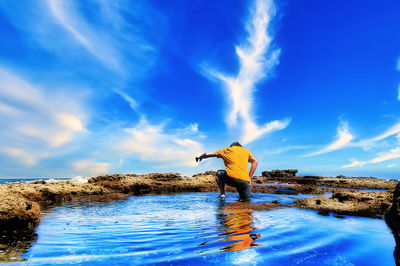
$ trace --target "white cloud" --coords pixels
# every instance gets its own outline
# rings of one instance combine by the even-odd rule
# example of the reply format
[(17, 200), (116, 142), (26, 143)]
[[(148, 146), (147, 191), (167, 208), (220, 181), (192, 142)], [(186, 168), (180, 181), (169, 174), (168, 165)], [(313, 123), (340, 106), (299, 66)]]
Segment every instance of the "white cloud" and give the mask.
[(400, 58), (398, 58), (396, 66), (396, 70), (399, 71), (400, 71)]
[(57, 90), (53, 88), (53, 93), (45, 92), (45, 90), (26, 81), (7, 70), (0, 67), (0, 109), (0, 121), (2, 124), (2, 130), (0, 133), (0, 144), (4, 147), (11, 147), (2, 153), (18, 159), (24, 164), (29, 165), (35, 165), (42, 156), (31, 155), (36, 153), (49, 152), (53, 148), (62, 146), (72, 141), (76, 135), (81, 134), (85, 132), (84, 121), (85, 116), (77, 99), (72, 96), (58, 95), (54, 92)]
[[(76, 1), (54, 0), (32, 1), (14, 1), (7, 3), (0, 2), (0, 8), (2, 12), (14, 26), (22, 31), (22, 38), (26, 38), (28, 43), (32, 43), (35, 48), (44, 48), (58, 64), (62, 68), (68, 67), (69, 74), (75, 70), (83, 71), (89, 75), (103, 75), (101, 80), (111, 80), (115, 85), (124, 87), (121, 80), (125, 81), (129, 78), (139, 78), (148, 73), (149, 68), (153, 66), (158, 54), (157, 44), (162, 41), (167, 23), (164, 15), (153, 8), (147, 2), (111, 1)], [(103, 74), (106, 69), (107, 76)], [(115, 80), (116, 74), (119, 80)]]
[(391, 164), (387, 166), (387, 168), (391, 168), (397, 165), (398, 164)]
[(400, 102), (400, 84), (398, 84), (398, 99)]
[(342, 166), (342, 168), (346, 168), (358, 166), (362, 167), (365, 163), (366, 162), (361, 162), (353, 159), (351, 160), (352, 162), (350, 164)]
[(57, 20), (75, 39), (81, 45), (107, 67), (113, 70), (121, 71), (121, 67), (119, 61), (120, 54), (102, 38), (95, 31), (77, 11), (75, 7), (75, 3), (71, 1), (53, 0), (48, 0), (47, 3), (52, 14)]
[(333, 142), (332, 143), (316, 152), (306, 155), (307, 156), (313, 156), (318, 155), (336, 150), (342, 149), (343, 148), (349, 145), (352, 140), (354, 139), (353, 135), (349, 132), (348, 123), (346, 122), (341, 122), (337, 129), (337, 139)]
[(1, 152), (9, 156), (19, 159), (24, 165), (29, 166), (34, 166), (37, 162), (39, 158), (40, 157), (36, 155), (36, 156), (31, 153), (24, 150), (20, 148), (6, 147), (1, 150)]
[(119, 94), (123, 99), (129, 103), (130, 108), (136, 112), (138, 112), (138, 105), (137, 101), (130, 96), (126, 93), (115, 89), (115, 93)]
[(392, 149), (388, 152), (380, 153), (381, 154), (377, 157), (371, 160), (369, 163), (376, 164), (374, 163), (379, 163), (385, 161), (393, 159), (400, 158), (400, 148), (394, 148), (396, 149)]
[(360, 145), (365, 146), (367, 146), (373, 143), (380, 141), (389, 137), (400, 133), (400, 123), (397, 123), (384, 132), (384, 133), (377, 136), (376, 137), (360, 141)]
[(301, 145), (294, 145), (292, 146), (288, 146), (281, 148), (279, 148), (275, 150), (268, 150), (264, 152), (264, 154), (268, 154), (275, 155), (284, 153), (289, 151), (296, 150), (306, 149), (310, 147), (309, 146)]
[(109, 163), (101, 162), (93, 162), (92, 160), (86, 159), (88, 160), (79, 160), (72, 163), (72, 167), (76, 170), (80, 172), (78, 173), (83, 175), (87, 174), (92, 175), (100, 175), (107, 174), (109, 171)]
[(253, 121), (248, 121), (248, 123), (245, 123), (245, 133), (243, 137), (242, 138), (242, 142), (245, 144), (249, 143), (260, 136), (266, 133), (271, 133), (275, 131), (281, 130), (285, 128), (289, 125), (290, 121), (290, 119), (285, 119), (283, 120), (275, 120), (265, 124), (264, 126), (260, 127), (256, 125)]
[(400, 147), (397, 148), (389, 150), (391, 151), (379, 153), (378, 156), (368, 161), (361, 162), (357, 162), (359, 163), (354, 165), (352, 164), (343, 166), (342, 168), (351, 167), (358, 165), (362, 166), (368, 164), (374, 164), (379, 163), (390, 160), (400, 158)]
[(276, 12), (275, 7), (273, 2), (269, 0), (265, 1), (260, 0), (256, 0), (254, 6), (251, 10), (251, 15), (246, 24), (246, 28), (248, 35), (243, 45), (236, 46), (236, 53), (240, 62), (240, 68), (238, 74), (235, 76), (226, 75), (212, 69), (206, 69), (206, 73), (212, 77), (216, 78), (223, 83), (229, 98), (232, 107), (226, 119), (228, 126), (232, 127), (237, 126), (239, 122), (242, 133), (241, 141), (245, 144), (250, 142), (264, 134), (285, 128), (290, 122), (290, 120), (274, 121), (267, 123), (262, 126), (257, 125), (252, 114), (253, 96), (256, 84), (268, 76), (268, 75), (279, 62), (279, 58), (280, 50), (273, 48), (271, 44), (273, 37), (269, 35), (268, 28), (270, 23)]
[[(124, 130), (126, 134), (122, 141), (116, 144), (116, 149), (121, 152), (126, 156), (136, 157), (144, 161), (167, 163), (174, 166), (196, 166), (195, 157), (204, 152), (202, 145), (198, 142), (192, 139), (188, 138), (184, 132), (177, 130), (171, 133), (166, 133), (164, 124), (158, 125), (151, 125), (146, 119), (142, 118), (140, 122), (133, 128), (128, 128)], [(195, 128), (197, 131), (197, 126)]]

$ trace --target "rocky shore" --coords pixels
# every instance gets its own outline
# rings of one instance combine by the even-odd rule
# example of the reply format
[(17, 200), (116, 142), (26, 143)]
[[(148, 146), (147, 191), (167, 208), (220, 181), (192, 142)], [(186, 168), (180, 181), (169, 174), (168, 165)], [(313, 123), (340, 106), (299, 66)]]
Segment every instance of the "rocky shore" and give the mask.
[[(184, 192), (217, 192), (218, 188), (216, 184), (214, 171), (209, 171), (189, 177), (183, 176), (177, 173), (125, 174), (118, 174), (94, 177), (89, 179), (87, 183), (77, 184), (67, 181), (49, 182), (39, 181), (0, 185), (0, 227), (4, 231), (3, 235), (7, 236), (8, 232), (21, 232), (25, 230), (33, 230), (40, 221), (40, 212), (44, 208), (66, 202), (87, 200), (88, 201), (100, 201), (118, 199), (131, 195), (175, 193)], [(378, 218), (382, 218), (386, 211), (390, 209), (388, 219), (395, 222), (388, 222), (394, 232), (400, 232), (398, 213), (399, 205), (400, 187), (395, 195), (395, 203), (392, 207), (393, 195), (397, 180), (386, 180), (368, 177), (346, 177), (296, 176), (297, 170), (291, 169), (289, 170), (276, 170), (263, 172), (262, 176), (254, 178), (251, 187), (252, 192), (283, 194), (309, 194), (320, 195), (303, 199), (299, 199), (288, 205), (277, 202), (267, 202), (255, 205), (247, 203), (246, 208), (251, 208), (255, 210), (268, 210), (285, 207), (295, 207), (306, 209), (317, 210), (319, 214), (326, 215), (330, 213), (342, 215), (351, 215)], [(10, 237), (4, 237), (0, 242), (0, 251), (13, 246), (9, 242)], [(7, 252), (0, 252), (0, 262), (10, 257), (11, 251)], [(12, 252), (19, 252), (15, 250), (23, 250), (21, 243), (16, 243)], [(232, 188), (227, 187), (227, 191), (236, 191)], [(34, 233), (29, 235), (35, 237)]]
[[(215, 171), (208, 171), (190, 177), (182, 176), (177, 173), (154, 173), (141, 175), (137, 174), (118, 174), (94, 177), (89, 179), (87, 183), (81, 184), (76, 184), (69, 181), (48, 182), (44, 181), (24, 182), (13, 184), (0, 185), (0, 227), (33, 228), (40, 221), (40, 210), (45, 206), (70, 201), (91, 200), (104, 200), (125, 197), (129, 195), (156, 194), (187, 192), (217, 192), (218, 188), (215, 182)], [(296, 201), (290, 206), (316, 210), (325, 214), (329, 212), (370, 217), (376, 217), (376, 215), (382, 215), (391, 204), (393, 191), (397, 183), (394, 179), (389, 181), (375, 178), (328, 177), (312, 176), (296, 177), (297, 170), (276, 170), (269, 172), (263, 172), (263, 176), (254, 178), (251, 190), (255, 192), (283, 194), (323, 194), (331, 191), (333, 196), (308, 198)], [(374, 189), (379, 191), (365, 191), (365, 189)], [(234, 191), (234, 189), (227, 187), (227, 191)]]

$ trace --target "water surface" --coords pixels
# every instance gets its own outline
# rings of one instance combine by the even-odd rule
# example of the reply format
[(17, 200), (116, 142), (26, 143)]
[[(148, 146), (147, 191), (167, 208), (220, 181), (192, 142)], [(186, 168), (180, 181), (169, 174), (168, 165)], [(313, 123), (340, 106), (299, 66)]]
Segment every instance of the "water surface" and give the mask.
[[(229, 192), (224, 203), (219, 200), (216, 193), (187, 193), (170, 195), (131, 196), (124, 200), (105, 203), (70, 203), (45, 211), (42, 221), (37, 229), (38, 240), (22, 257), (28, 260), (22, 264), (32, 265), (55, 264), (107, 265), (115, 264), (182, 265), (226, 265), (231, 264), (254, 265), (394, 265), (393, 252), (395, 244), (393, 236), (383, 220), (347, 216), (343, 220), (332, 216), (320, 216), (316, 212), (289, 208), (267, 211), (253, 211), (249, 208), (237, 206), (237, 195)], [(280, 195), (253, 193), (253, 204), (275, 200), (288, 203), (304, 195)]]

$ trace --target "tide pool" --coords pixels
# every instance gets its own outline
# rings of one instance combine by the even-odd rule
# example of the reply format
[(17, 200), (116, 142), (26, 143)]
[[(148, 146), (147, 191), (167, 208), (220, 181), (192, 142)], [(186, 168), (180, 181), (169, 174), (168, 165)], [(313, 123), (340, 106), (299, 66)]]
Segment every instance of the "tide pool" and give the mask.
[[(87, 265), (240, 265), (394, 265), (393, 252), (395, 245), (392, 233), (383, 220), (348, 216), (343, 218), (331, 216), (320, 216), (314, 211), (307, 211), (294, 208), (286, 208), (268, 211), (255, 211), (245, 207), (241, 208), (235, 193), (228, 193), (225, 201), (218, 200), (216, 193), (181, 193), (183, 194), (163, 195), (131, 196), (125, 200), (99, 203), (82, 202), (66, 204), (46, 210), (43, 214), (43, 218), (36, 231), (37, 240), (27, 252), (20, 256), (28, 261), (11, 265), (78, 264)], [(304, 195), (279, 195), (254, 193), (252, 202), (256, 204), (276, 200), (287, 204)]]

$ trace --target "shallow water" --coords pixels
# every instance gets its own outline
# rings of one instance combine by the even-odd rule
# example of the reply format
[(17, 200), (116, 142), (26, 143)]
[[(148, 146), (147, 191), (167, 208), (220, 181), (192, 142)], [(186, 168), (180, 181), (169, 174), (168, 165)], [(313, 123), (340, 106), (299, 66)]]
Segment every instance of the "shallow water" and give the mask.
[[(51, 264), (76, 264), (87, 265), (136, 264), (213, 265), (242, 264), (247, 265), (375, 265), (394, 265), (393, 252), (395, 244), (393, 236), (383, 220), (354, 217), (337, 218), (332, 216), (321, 216), (313, 211), (306, 211), (295, 208), (287, 208), (269, 211), (254, 211), (236, 206), (237, 195), (229, 192), (224, 203), (220, 201), (215, 193), (187, 193), (170, 195), (132, 196), (125, 200), (105, 203), (72, 203), (47, 210), (37, 230), (38, 239), (26, 253), (20, 256), (28, 260), (20, 264), (36, 265)], [(253, 197), (253, 204), (275, 200), (288, 203), (303, 195), (290, 196), (255, 193)]]

